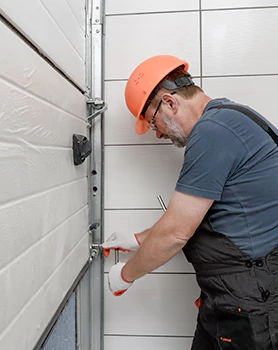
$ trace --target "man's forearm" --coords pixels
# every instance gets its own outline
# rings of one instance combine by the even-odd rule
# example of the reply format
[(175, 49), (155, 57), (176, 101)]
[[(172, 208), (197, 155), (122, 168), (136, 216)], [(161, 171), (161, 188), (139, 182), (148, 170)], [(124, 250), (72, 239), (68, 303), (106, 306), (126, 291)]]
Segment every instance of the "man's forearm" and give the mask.
[(128, 281), (133, 281), (163, 265), (168, 261), (181, 250), (186, 243), (186, 240), (182, 239), (178, 239), (173, 233), (166, 230), (168, 229), (162, 229), (160, 224), (156, 224), (150, 229), (144, 241), (135, 255), (128, 261), (124, 267), (122, 272), (124, 278)]
[(149, 234), (151, 230), (151, 228), (147, 229), (144, 231), (140, 233), (137, 233), (135, 234), (139, 244), (142, 245), (142, 244)]

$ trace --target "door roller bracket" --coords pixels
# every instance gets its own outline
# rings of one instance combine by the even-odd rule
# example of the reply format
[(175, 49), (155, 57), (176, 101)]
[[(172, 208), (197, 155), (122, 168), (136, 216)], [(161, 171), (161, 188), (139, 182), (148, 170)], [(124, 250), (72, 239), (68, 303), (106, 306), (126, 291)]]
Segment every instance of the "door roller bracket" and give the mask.
[(101, 98), (95, 97), (97, 98), (87, 98), (86, 103), (91, 106), (93, 107), (94, 111), (94, 113), (93, 113), (87, 117), (87, 121), (90, 122), (90, 121), (106, 111), (108, 107), (105, 101), (104, 102)]

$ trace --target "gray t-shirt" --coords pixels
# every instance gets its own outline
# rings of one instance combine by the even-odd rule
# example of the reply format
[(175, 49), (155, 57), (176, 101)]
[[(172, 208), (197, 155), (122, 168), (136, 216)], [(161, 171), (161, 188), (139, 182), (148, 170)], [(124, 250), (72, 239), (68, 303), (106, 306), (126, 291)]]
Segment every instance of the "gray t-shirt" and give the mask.
[[(263, 257), (278, 245), (278, 147), (267, 133), (248, 117), (234, 110), (224, 109), (214, 109), (207, 111), (210, 106), (221, 104), (234, 103), (227, 99), (216, 99), (209, 102), (205, 109), (203, 114), (190, 133), (184, 156), (184, 163), (176, 187), (176, 191), (205, 198), (213, 199), (214, 202), (208, 214), (211, 223), (214, 230), (225, 235), (235, 244), (252, 258)], [(277, 129), (259, 114), (255, 112), (270, 125), (273, 130), (278, 134)]]

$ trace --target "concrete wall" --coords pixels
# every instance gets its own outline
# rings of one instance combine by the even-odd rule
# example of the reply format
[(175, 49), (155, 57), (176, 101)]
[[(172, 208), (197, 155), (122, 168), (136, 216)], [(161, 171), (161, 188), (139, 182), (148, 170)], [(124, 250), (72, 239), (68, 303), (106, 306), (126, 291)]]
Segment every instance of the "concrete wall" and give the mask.
[[(175, 55), (188, 61), (190, 65), (189, 71), (195, 78), (196, 83), (201, 85), (210, 97), (226, 97), (241, 103), (248, 104), (262, 113), (278, 126), (276, 102), (278, 98), (278, 50), (276, 45), (278, 38), (278, 0), (239, 0), (193, 0), (185, 1), (143, 0), (139, 1), (119, 0), (106, 0), (105, 77), (105, 98), (110, 108), (105, 115), (105, 233), (107, 238), (113, 231), (123, 231), (129, 234), (140, 231), (151, 226), (163, 213), (155, 196), (161, 194), (167, 204), (173, 192), (182, 163), (183, 151), (175, 148), (164, 140), (156, 140), (153, 131), (139, 137), (134, 131), (135, 121), (125, 106), (124, 89), (128, 76), (139, 63), (152, 55), (163, 54)], [(131, 289), (120, 298), (113, 297), (106, 286), (105, 297), (105, 350), (145, 349), (178, 350), (189, 350), (196, 322), (197, 310), (193, 304), (199, 293), (191, 267), (180, 253), (163, 267), (137, 281)], [(112, 255), (106, 262), (105, 270), (107, 274), (114, 261)], [(127, 257), (121, 253), (121, 261), (125, 261)]]
[[(85, 19), (84, 4), (83, 0), (75, 0), (47, 1), (31, 0), (27, 2), (0, 0), (0, 13), (7, 21), (0, 18), (0, 170), (1, 195), (0, 203), (0, 348), (4, 350), (29, 350), (33, 348), (78, 274), (88, 258), (88, 240), (86, 232), (88, 222), (86, 164), (75, 168), (72, 157), (72, 133), (86, 134), (86, 112), (85, 101), (82, 91), (85, 85), (84, 76), (85, 39), (84, 35)], [(62, 74), (52, 67), (57, 67)]]

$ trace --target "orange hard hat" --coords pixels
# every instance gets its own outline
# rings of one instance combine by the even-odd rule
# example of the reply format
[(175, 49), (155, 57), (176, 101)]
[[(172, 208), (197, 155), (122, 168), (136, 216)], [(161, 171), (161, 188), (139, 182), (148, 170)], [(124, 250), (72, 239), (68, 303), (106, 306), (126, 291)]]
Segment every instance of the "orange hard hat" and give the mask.
[(147, 102), (150, 104), (151, 100), (149, 100), (151, 94), (161, 81), (169, 74), (178, 67), (183, 66), (186, 71), (188, 70), (188, 63), (185, 61), (170, 55), (157, 55), (159, 56), (154, 56), (144, 61), (133, 71), (128, 80), (125, 91), (125, 98), (127, 106), (131, 113), (137, 118), (136, 123), (136, 130), (137, 134), (145, 134), (148, 130), (148, 123), (142, 114), (144, 107)]

